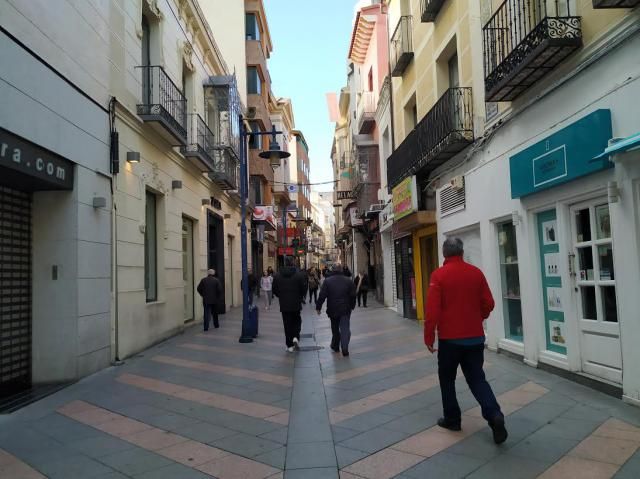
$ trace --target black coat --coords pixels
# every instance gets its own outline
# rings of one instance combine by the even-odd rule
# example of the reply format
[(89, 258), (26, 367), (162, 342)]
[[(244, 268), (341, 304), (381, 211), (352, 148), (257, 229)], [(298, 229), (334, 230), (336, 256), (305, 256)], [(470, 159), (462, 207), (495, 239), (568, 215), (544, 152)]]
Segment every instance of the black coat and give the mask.
[(302, 310), (302, 299), (306, 293), (306, 283), (301, 274), (296, 272), (294, 268), (285, 268), (282, 272), (276, 275), (274, 279), (272, 289), (273, 295), (279, 298), (280, 312), (297, 312)]
[(360, 281), (360, 285), (359, 286), (361, 291), (368, 291), (369, 287), (368, 275), (366, 274), (364, 275), (357, 275), (354, 280), (354, 285), (355, 283), (357, 289), (358, 285), (358, 281)]
[(316, 305), (316, 310), (321, 310), (324, 301), (327, 300), (327, 315), (331, 318), (336, 318), (350, 314), (355, 307), (356, 303), (356, 287), (352, 280), (345, 276), (340, 274), (333, 274), (326, 278), (321, 288), (319, 296)]
[(219, 304), (222, 294), (222, 287), (220, 282), (217, 277), (211, 276), (207, 276), (201, 280), (197, 287), (198, 293), (202, 296), (204, 304)]

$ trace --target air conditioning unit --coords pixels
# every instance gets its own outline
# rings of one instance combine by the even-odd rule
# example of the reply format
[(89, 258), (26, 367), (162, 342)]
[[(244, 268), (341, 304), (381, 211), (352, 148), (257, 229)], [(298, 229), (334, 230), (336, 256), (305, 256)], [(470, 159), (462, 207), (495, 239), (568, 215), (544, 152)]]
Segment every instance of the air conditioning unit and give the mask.
[(248, 107), (247, 112), (247, 117), (248, 119), (252, 119), (256, 117), (257, 111), (256, 107)]
[(451, 188), (457, 191), (463, 190), (465, 185), (464, 182), (464, 177), (462, 174), (451, 179), (450, 182)]

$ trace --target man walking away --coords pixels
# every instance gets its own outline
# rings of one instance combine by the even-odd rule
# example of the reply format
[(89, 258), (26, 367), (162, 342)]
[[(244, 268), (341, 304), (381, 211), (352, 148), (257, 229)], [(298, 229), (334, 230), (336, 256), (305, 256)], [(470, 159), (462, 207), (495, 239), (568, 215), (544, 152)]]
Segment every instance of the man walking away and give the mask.
[[(508, 435), (505, 425), (504, 416), (483, 371), (484, 338), (483, 321), (488, 318), (494, 307), (494, 301), (485, 277), (481, 270), (463, 260), (463, 242), (458, 238), (448, 238), (443, 245), (444, 265), (432, 273), (427, 298), (426, 318), (424, 330), (424, 342), (431, 353), (438, 351), (438, 372), (442, 398), (444, 415), (437, 423), (441, 427), (456, 431), (461, 430), (461, 411), (456, 397), (455, 384), (457, 368), (460, 366), (471, 391), (481, 407), (483, 418), (487, 421), (493, 432), (494, 443), (499, 444), (504, 442)], [(438, 350), (434, 348), (435, 334), (436, 330), (438, 334)]]
[(301, 328), (301, 316), (300, 312), (302, 308), (301, 300), (306, 295), (306, 286), (303, 277), (297, 273), (290, 258), (287, 258), (282, 272), (278, 273), (273, 282), (272, 291), (275, 296), (279, 298), (280, 309), (282, 316), (284, 327), (287, 352), (293, 352), (298, 346)]
[[(308, 278), (309, 296), (309, 300), (310, 306), (316, 302), (317, 302), (319, 283), (319, 278), (315, 267), (312, 267), (309, 273)], [(312, 303), (312, 298), (313, 300), (314, 303)]]
[(265, 310), (269, 311), (272, 301), (272, 289), (273, 277), (267, 273), (269, 271), (265, 271), (262, 277), (260, 286), (264, 294)]
[(350, 328), (350, 315), (356, 304), (356, 289), (355, 285), (349, 278), (344, 275), (341, 264), (335, 264), (332, 268), (332, 274), (327, 277), (324, 281), (316, 305), (317, 314), (320, 314), (325, 298), (327, 301), (327, 314), (330, 318), (332, 334), (331, 349), (335, 352), (339, 352), (341, 348), (343, 356), (349, 357), (349, 344), (351, 335)]
[(354, 284), (356, 285), (357, 301), (358, 307), (362, 306), (366, 308), (367, 306), (367, 299), (369, 286), (368, 283), (368, 275), (361, 271), (354, 280)]
[(197, 287), (197, 291), (203, 299), (204, 315), (204, 331), (208, 331), (210, 318), (212, 317), (214, 328), (219, 328), (218, 313), (217, 308), (222, 295), (222, 287), (220, 281), (215, 276), (215, 270), (209, 269), (207, 272), (207, 276), (201, 280)]

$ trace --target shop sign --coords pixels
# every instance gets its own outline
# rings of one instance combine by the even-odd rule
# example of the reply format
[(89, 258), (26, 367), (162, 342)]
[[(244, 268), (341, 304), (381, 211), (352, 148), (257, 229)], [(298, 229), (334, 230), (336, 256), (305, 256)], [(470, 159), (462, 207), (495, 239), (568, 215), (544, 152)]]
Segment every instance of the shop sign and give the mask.
[(395, 221), (407, 216), (412, 213), (416, 212), (418, 209), (418, 203), (416, 181), (416, 176), (412, 176), (407, 178), (394, 187), (392, 191), (393, 217)]
[(355, 199), (355, 196), (352, 190), (347, 190), (349, 191), (336, 191), (336, 197), (338, 201), (342, 200)]
[(566, 331), (564, 317), (564, 310), (561, 277), (558, 270), (559, 256), (558, 227), (556, 210), (552, 209), (538, 214), (537, 219), (539, 243), (541, 262), (543, 302), (545, 322), (546, 344), (546, 349), (562, 354), (567, 354), (566, 343)]
[(269, 206), (259, 205), (254, 208), (253, 216), (253, 220), (257, 222), (261, 222), (268, 226), (272, 229), (276, 229), (276, 224), (273, 210), (273, 206)]
[(53, 189), (73, 190), (74, 163), (60, 156), (22, 138), (0, 127), (0, 165), (43, 181)]
[(358, 215), (358, 210), (355, 206), (349, 209), (350, 214), (351, 226), (359, 226), (363, 225), (363, 221)]
[(380, 232), (383, 232), (387, 230), (392, 227), (393, 223), (394, 216), (393, 211), (393, 202), (389, 202), (381, 212), (379, 216), (380, 222)]
[(561, 184), (571, 181), (580, 177), (612, 167), (613, 165), (607, 158), (593, 159), (606, 148), (612, 135), (611, 111), (607, 109), (600, 109), (564, 128), (510, 158), (511, 192), (512, 198), (518, 198)]
[(292, 247), (279, 247), (278, 250), (278, 255), (281, 256), (285, 256), (283, 255), (289, 256), (293, 256), (295, 251), (296, 250)]

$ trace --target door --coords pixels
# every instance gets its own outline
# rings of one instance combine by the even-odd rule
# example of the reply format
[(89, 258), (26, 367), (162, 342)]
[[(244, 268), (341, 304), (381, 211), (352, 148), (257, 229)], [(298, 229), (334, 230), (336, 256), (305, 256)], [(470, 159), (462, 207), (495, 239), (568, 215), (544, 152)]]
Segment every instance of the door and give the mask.
[(216, 277), (220, 280), (222, 288), (222, 303), (218, 305), (219, 312), (226, 311), (225, 294), (226, 283), (225, 280), (225, 271), (224, 252), (225, 240), (223, 224), (223, 219), (209, 210), (207, 219), (208, 223), (207, 246), (208, 250), (207, 259), (207, 268), (216, 270)]
[(234, 298), (234, 290), (235, 284), (234, 275), (233, 252), (234, 252), (233, 241), (234, 240), (233, 236), (229, 235), (228, 238), (228, 249), (227, 247), (228, 255), (228, 262), (229, 268), (228, 266), (229, 284), (231, 285), (230, 290), (230, 303), (232, 306), (235, 305)]
[(194, 266), (193, 243), (193, 230), (194, 226), (193, 221), (187, 218), (183, 217), (182, 232), (182, 262), (184, 297), (184, 318), (185, 322), (193, 320), (195, 316), (194, 311)]
[(0, 186), (0, 397), (31, 387), (32, 310), (31, 287), (31, 194), (18, 191)]
[(603, 199), (574, 206), (571, 210), (572, 226), (572, 247), (575, 264), (574, 278), (580, 338), (582, 368), (584, 372), (618, 383), (622, 383), (622, 359), (617, 305), (616, 282), (613, 255), (611, 219), (607, 199)]
[(426, 306), (426, 302), (431, 275), (438, 266), (437, 240), (435, 235), (420, 237), (421, 261), (422, 285), (424, 292), (424, 303)]

